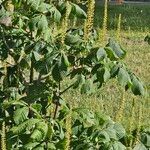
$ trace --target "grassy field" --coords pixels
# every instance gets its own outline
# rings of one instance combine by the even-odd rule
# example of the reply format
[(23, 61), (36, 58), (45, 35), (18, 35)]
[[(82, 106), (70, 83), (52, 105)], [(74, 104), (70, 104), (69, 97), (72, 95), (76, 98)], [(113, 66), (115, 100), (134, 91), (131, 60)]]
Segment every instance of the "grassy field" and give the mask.
[[(138, 125), (142, 126), (146, 126), (150, 125), (150, 89), (150, 74), (149, 76), (150, 70), (150, 45), (144, 41), (145, 36), (147, 35), (150, 30), (150, 15), (150, 6), (136, 5), (124, 5), (118, 6), (110, 5), (108, 11), (109, 15), (108, 20), (108, 37), (115, 37), (116, 33), (117, 16), (121, 12), (123, 19), (121, 25), (120, 39), (120, 43), (127, 52), (127, 56), (126, 57), (125, 62), (133, 72), (141, 78), (144, 84), (147, 89), (147, 95), (143, 97), (136, 97), (131, 94), (130, 91), (124, 92), (123, 90), (118, 84), (115, 80), (111, 81), (95, 93), (89, 96), (85, 95), (80, 95), (79, 92), (75, 92), (71, 90), (65, 95), (65, 99), (74, 107), (79, 106), (89, 108), (90, 110), (99, 111), (106, 114), (111, 116), (115, 120), (122, 123), (129, 130), (133, 129)], [(103, 12), (103, 7), (100, 5), (96, 7), (96, 13), (95, 26), (97, 27), (102, 24)], [(99, 12), (97, 11), (102, 10)]]
[[(130, 30), (139, 31), (150, 31), (150, 5), (138, 4), (132, 4), (114, 5), (110, 4), (109, 6), (108, 4), (108, 29), (116, 29), (117, 21), (119, 14), (122, 14), (122, 29), (127, 30), (132, 29)], [(103, 17), (104, 8), (102, 4), (101, 3), (96, 5), (95, 16), (95, 26), (98, 27), (102, 27)]]

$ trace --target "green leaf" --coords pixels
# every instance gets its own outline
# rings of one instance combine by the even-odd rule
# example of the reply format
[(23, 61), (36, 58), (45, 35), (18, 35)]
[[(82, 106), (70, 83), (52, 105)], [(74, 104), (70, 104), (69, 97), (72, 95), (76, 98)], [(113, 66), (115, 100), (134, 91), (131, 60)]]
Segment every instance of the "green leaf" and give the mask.
[(49, 4), (42, 2), (39, 6), (37, 10), (38, 12), (45, 13), (50, 12), (50, 11), (53, 6)]
[(109, 40), (109, 44), (108, 42), (107, 47), (109, 47), (114, 51), (118, 58), (123, 59), (126, 55), (126, 53), (124, 49), (117, 43), (111, 38)]
[(128, 73), (124, 68), (120, 68), (118, 74), (118, 82), (119, 82), (121, 86), (125, 87), (126, 85), (130, 85), (131, 87), (132, 83), (130, 77)]
[(90, 79), (85, 80), (85, 83), (82, 84), (81, 89), (81, 94), (86, 94), (84, 93), (88, 94), (91, 94), (94, 90), (93, 85), (93, 81)]
[(141, 136), (141, 140), (144, 145), (148, 147), (150, 147), (150, 134), (146, 133), (143, 133)]
[(133, 149), (134, 150), (147, 150), (147, 149), (142, 143), (138, 143)]
[(52, 71), (52, 76), (54, 80), (58, 82), (62, 80), (62, 77), (60, 71), (59, 65), (60, 64), (56, 63), (53, 68)]
[(53, 8), (50, 12), (53, 14), (53, 18), (55, 22), (60, 22), (61, 18), (61, 14), (54, 6)]
[(121, 142), (117, 141), (116, 141), (111, 144), (110, 145), (108, 149), (111, 150), (126, 150), (126, 148)]
[(39, 14), (38, 16), (34, 16), (33, 19), (32, 17), (29, 23), (29, 27), (31, 31), (32, 31), (36, 30), (38, 22), (39, 22), (40, 18)]
[(47, 123), (43, 122), (38, 122), (35, 126), (35, 128), (32, 134), (31, 135), (31, 139), (34, 141), (40, 141), (45, 139), (48, 132), (48, 127)]
[(119, 58), (115, 53), (111, 47), (106, 47), (104, 48), (107, 54), (107, 56), (110, 60), (114, 61), (119, 59)]
[(72, 7), (72, 14), (76, 16), (78, 17), (76, 18), (86, 19), (87, 16), (84, 10), (79, 7), (80, 6), (73, 3), (71, 3)]
[(21, 107), (23, 108), (18, 108), (14, 113), (14, 117), (13, 115), (14, 120), (17, 125), (28, 119), (29, 109), (28, 107)]
[(117, 138), (120, 139), (124, 137), (126, 133), (125, 130), (121, 124), (117, 123), (115, 123), (113, 128), (115, 129)]
[(33, 149), (34, 150), (45, 150), (44, 147), (45, 146), (39, 146)]
[(53, 67), (52, 72), (52, 76), (54, 80), (58, 82), (62, 80), (63, 80), (63, 79), (67, 74), (68, 67), (69, 63), (67, 56), (65, 54), (61, 54), (61, 56), (57, 61)]
[(105, 82), (109, 81), (107, 80), (110, 79), (110, 72), (108, 68), (106, 66), (105, 69), (103, 77), (104, 82)]
[(131, 76), (132, 84), (131, 89), (134, 94), (137, 95), (144, 95), (145, 93), (145, 91), (143, 85), (137, 78), (135, 75), (133, 75)]
[(38, 112), (40, 112), (42, 108), (42, 105), (37, 103), (32, 103), (34, 104), (31, 104), (32, 109), (33, 108)]
[(39, 20), (38, 23), (38, 29), (43, 32), (45, 30), (48, 28), (48, 23), (47, 19), (45, 15), (41, 15)]
[(147, 35), (144, 40), (144, 41), (148, 42), (149, 45), (150, 43), (150, 35)]
[(104, 81), (104, 77), (105, 69), (104, 67), (100, 68), (99, 68), (96, 73), (97, 80), (100, 82), (100, 87)]
[(97, 135), (100, 140), (105, 143), (106, 142), (110, 142), (110, 137), (108, 133), (104, 130), (101, 131), (97, 133), (99, 134)]
[(113, 126), (109, 127), (106, 127), (108, 128), (104, 129), (107, 133), (108, 134), (110, 139), (117, 140), (116, 132), (113, 127)]
[(11, 100), (13, 101), (9, 101), (7, 102), (5, 101), (2, 106), (5, 108), (3, 109), (6, 109), (11, 106), (13, 105), (20, 106), (27, 106), (28, 104), (23, 101), (19, 100), (20, 101), (16, 100)]
[(98, 60), (99, 61), (103, 60), (107, 55), (105, 50), (103, 49), (105, 48), (99, 48), (96, 55)]
[(36, 129), (34, 129), (33, 133), (32, 133), (30, 138), (34, 140), (32, 141), (39, 141), (39, 143), (42, 139), (43, 141), (43, 134), (40, 130)]
[(66, 68), (69, 67), (70, 64), (67, 56), (65, 53), (62, 53), (62, 63), (65, 64)]
[(31, 142), (29, 143), (24, 145), (23, 148), (26, 150), (30, 150), (34, 148), (35, 147), (41, 143), (35, 142)]
[(39, 52), (34, 51), (33, 50), (33, 55), (35, 60), (38, 61), (43, 57), (38, 53)]
[(77, 77), (77, 79), (73, 86), (74, 89), (79, 87), (79, 85), (81, 85), (85, 83), (85, 76), (83, 74), (79, 74)]
[(119, 69), (119, 65), (118, 64), (114, 65), (111, 69), (110, 74), (113, 79), (118, 73)]
[(56, 150), (55, 144), (53, 143), (48, 143), (47, 146), (49, 147), (46, 147), (50, 150)]
[(26, 131), (30, 131), (34, 126), (34, 125), (40, 121), (42, 120), (32, 118), (30, 119), (29, 119), (25, 121), (17, 126), (13, 126), (10, 130), (11, 131), (15, 134), (20, 134)]
[(41, 0), (35, 0), (37, 1), (33, 0), (27, 0), (27, 4), (31, 7), (33, 8), (31, 9), (37, 10), (41, 2)]
[(67, 45), (74, 44), (80, 44), (82, 41), (79, 35), (75, 35), (67, 34), (65, 38), (65, 42)]

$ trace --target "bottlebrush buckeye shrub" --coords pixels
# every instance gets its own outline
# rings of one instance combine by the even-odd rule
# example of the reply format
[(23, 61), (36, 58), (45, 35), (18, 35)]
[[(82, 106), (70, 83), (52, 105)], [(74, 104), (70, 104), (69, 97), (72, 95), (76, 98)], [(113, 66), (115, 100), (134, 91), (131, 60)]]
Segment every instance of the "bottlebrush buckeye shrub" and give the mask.
[[(75, 2), (62, 0), (58, 2), (57, 1), (37, 0), (12, 0), (10, 4), (14, 6), (14, 12), (10, 13), (5, 9), (4, 0), (1, 4), (2, 8), (0, 11), (3, 12), (1, 18), (7, 16), (11, 17), (11, 27), (4, 24), (0, 24), (0, 57), (1, 61), (0, 72), (0, 107), (1, 143), (1, 149), (24, 149), (28, 150), (61, 149), (109, 149), (116, 147), (120, 150), (126, 148), (119, 140), (126, 134), (121, 125), (115, 123), (109, 118), (102, 115), (92, 113), (84, 109), (70, 109), (62, 97), (65, 92), (71, 88), (75, 89), (79, 88), (82, 93), (91, 94), (95, 89), (99, 88), (110, 79), (115, 78), (126, 90), (130, 88), (135, 95), (144, 95), (144, 89), (142, 84), (138, 77), (128, 69), (122, 61), (126, 54), (125, 50), (117, 43), (113, 39), (109, 39), (108, 44), (104, 47), (97, 47), (97, 32), (93, 29), (89, 32), (89, 36), (85, 41), (84, 34), (84, 27), (76, 28), (69, 26), (74, 18), (85, 21), (87, 16), (84, 10)], [(62, 83), (69, 78), (71, 82), (67, 88), (63, 89)]]

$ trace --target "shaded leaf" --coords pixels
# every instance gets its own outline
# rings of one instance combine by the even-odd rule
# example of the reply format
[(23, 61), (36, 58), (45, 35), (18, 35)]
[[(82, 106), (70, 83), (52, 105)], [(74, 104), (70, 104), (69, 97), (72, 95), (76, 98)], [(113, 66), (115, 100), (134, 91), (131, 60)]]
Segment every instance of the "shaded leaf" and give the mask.
[(72, 7), (72, 14), (78, 17), (79, 18), (86, 19), (87, 16), (85, 12), (82, 8), (78, 7), (80, 6), (73, 3), (71, 3)]
[(111, 38), (109, 40), (109, 44), (108, 42), (107, 47), (109, 47), (114, 51), (117, 56), (117, 57), (121, 59), (125, 57), (126, 53), (124, 49), (117, 43)]
[(23, 148), (27, 150), (31, 150), (32, 149), (41, 143), (35, 142), (31, 142), (29, 143), (24, 145)]
[(119, 58), (115, 53), (111, 47), (105, 47), (105, 50), (107, 54), (107, 56), (110, 60), (114, 61), (119, 59)]
[(128, 73), (124, 68), (120, 68), (118, 74), (118, 80), (121, 86), (122, 85), (124, 87), (128, 84), (130, 84), (130, 87), (132, 85), (130, 77)]
[(72, 44), (80, 44), (82, 41), (79, 35), (75, 35), (67, 34), (65, 38), (65, 43), (69, 45)]
[(138, 77), (134, 77), (136, 76), (134, 75), (131, 76), (132, 82), (132, 88), (131, 86), (132, 92), (136, 95), (144, 95), (145, 93), (145, 91), (143, 85), (137, 78)]

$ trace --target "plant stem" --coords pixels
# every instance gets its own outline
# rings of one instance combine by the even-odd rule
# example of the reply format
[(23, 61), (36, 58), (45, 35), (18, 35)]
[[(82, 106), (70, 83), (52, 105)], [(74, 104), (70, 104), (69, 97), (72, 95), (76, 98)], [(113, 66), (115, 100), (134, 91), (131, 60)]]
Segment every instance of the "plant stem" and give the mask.
[(53, 119), (57, 119), (56, 118), (58, 107), (59, 106), (58, 103), (56, 103), (55, 108), (54, 115)]
[(59, 99), (57, 98), (60, 98), (60, 91), (61, 87), (60, 82), (59, 80), (58, 91), (58, 95), (56, 100), (55, 107), (54, 115), (53, 119), (56, 119), (56, 117), (59, 105)]
[(30, 75), (30, 83), (34, 82), (33, 81), (34, 74), (33, 61), (33, 54), (31, 58), (31, 62)]
[(60, 95), (62, 95), (64, 93), (72, 87), (73, 87), (74, 84), (72, 84), (69, 86), (61, 92), (60, 91)]

